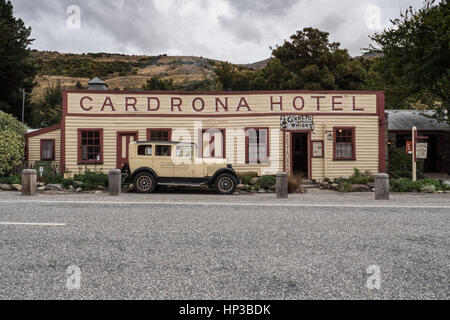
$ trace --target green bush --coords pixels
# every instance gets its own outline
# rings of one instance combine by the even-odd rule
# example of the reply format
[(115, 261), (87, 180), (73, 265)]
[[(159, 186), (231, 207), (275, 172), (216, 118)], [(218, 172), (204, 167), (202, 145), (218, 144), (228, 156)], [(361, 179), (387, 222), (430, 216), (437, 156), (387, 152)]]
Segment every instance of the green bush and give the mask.
[(61, 183), (64, 188), (67, 189), (72, 185), (73, 187), (73, 182), (74, 180), (70, 178), (66, 178), (62, 180)]
[[(406, 153), (404, 148), (397, 148), (389, 151), (388, 169), (388, 173), (391, 179), (406, 178), (411, 179), (412, 171), (412, 156)], [(417, 178), (419, 179), (423, 178), (423, 171), (421, 167), (422, 165), (420, 161), (417, 166)]]
[(99, 186), (108, 187), (108, 175), (102, 172), (98, 172), (87, 170), (86, 170), (84, 174), (75, 174), (73, 180), (83, 182), (82, 188), (86, 190), (90, 190), (95, 189)]
[(435, 190), (440, 191), (447, 190), (446, 186), (445, 186), (439, 181), (435, 179), (431, 179), (431, 178), (414, 181), (407, 178), (399, 178), (391, 181), (391, 187), (393, 191), (398, 192), (431, 192), (431, 190)]
[(276, 185), (276, 177), (274, 176), (269, 175), (265, 175), (260, 177), (260, 184), (261, 188), (268, 189), (269, 189), (275, 185)]
[(42, 179), (45, 183), (50, 184), (58, 184), (62, 183), (64, 179), (64, 175), (60, 173), (56, 173), (51, 171), (44, 171), (43, 176), (42, 174)]
[(339, 190), (345, 192), (351, 192), (352, 190), (352, 183), (348, 181), (346, 181), (342, 182), (339, 186)]
[(11, 176), (1, 177), (0, 178), (0, 183), (5, 184), (21, 184), (21, 175), (9, 175)]
[(352, 184), (366, 184), (370, 182), (374, 182), (374, 178), (371, 174), (371, 173), (367, 171), (363, 173), (357, 168), (354, 168), (354, 173), (353, 175), (349, 177), (348, 182), (350, 182)]
[(25, 135), (26, 131), (22, 124), (13, 116), (0, 111), (0, 176), (8, 176), (14, 168), (22, 164), (24, 158), (25, 142)]

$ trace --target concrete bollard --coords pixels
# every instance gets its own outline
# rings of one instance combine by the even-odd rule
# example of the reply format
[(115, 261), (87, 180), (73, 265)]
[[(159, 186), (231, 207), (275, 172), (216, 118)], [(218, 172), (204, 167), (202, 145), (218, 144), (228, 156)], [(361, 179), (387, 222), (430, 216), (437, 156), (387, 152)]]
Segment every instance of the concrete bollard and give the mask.
[(121, 170), (117, 169), (114, 169), (109, 171), (109, 192), (111, 196), (116, 196), (120, 195), (121, 191)]
[(288, 198), (288, 177), (286, 172), (278, 172), (276, 175), (276, 197), (279, 198)]
[(22, 172), (22, 191), (21, 189), (22, 196), (31, 196), (36, 194), (37, 188), (37, 173), (35, 169), (24, 169)]
[(389, 200), (389, 175), (385, 173), (377, 173), (375, 177), (375, 199), (378, 200)]

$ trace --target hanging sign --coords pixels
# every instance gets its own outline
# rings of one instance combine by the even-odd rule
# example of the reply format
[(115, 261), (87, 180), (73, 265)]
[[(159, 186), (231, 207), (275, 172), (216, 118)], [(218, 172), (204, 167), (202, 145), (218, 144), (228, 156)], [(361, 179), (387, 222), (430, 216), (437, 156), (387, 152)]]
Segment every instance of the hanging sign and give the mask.
[(417, 143), (416, 144), (416, 158), (421, 159), (426, 159), (427, 157), (427, 147), (428, 143), (424, 142), (419, 142)]
[(314, 127), (313, 116), (311, 115), (282, 115), (280, 118), (281, 129), (284, 130), (306, 130), (315, 132), (314, 131)]

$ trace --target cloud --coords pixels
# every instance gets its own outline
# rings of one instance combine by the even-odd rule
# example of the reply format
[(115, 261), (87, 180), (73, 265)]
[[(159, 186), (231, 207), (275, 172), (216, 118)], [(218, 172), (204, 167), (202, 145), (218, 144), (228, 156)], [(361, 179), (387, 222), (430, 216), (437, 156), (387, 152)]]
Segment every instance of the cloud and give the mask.
[[(112, 52), (154, 55), (165, 53), (175, 55), (195, 55), (230, 61), (237, 63), (249, 63), (267, 58), (271, 53), (269, 47), (282, 43), (298, 30), (310, 26), (329, 32), (330, 40), (340, 42), (344, 48), (349, 49), (351, 55), (361, 55), (361, 49), (369, 45), (369, 35), (373, 33), (375, 24), (366, 21), (380, 21), (379, 25), (384, 26), (390, 18), (398, 17), (399, 13), (410, 5), (417, 7), (421, 5), (422, 0), (396, 0), (387, 2), (380, 0), (313, 0), (156, 0), (150, 1), (132, 0), (13, 0), (15, 15), (23, 19), (27, 25), (32, 27), (33, 47), (40, 50), (54, 50), (62, 52)], [(71, 4), (80, 7), (81, 19), (80, 29), (67, 29), (67, 20), (70, 16), (66, 11)], [(372, 6), (379, 9), (378, 16), (374, 17), (374, 12), (368, 13), (367, 9)]]

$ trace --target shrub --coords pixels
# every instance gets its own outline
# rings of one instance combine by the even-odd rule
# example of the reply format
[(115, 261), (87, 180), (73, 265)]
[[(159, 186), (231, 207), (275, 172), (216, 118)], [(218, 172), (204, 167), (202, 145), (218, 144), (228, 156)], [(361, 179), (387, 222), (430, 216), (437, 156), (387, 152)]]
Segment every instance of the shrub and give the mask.
[(410, 179), (406, 178), (397, 178), (399, 179), (392, 180), (391, 185), (392, 190), (396, 192), (411, 192), (414, 190), (413, 187), (413, 183)]
[(108, 187), (108, 175), (102, 172), (96, 172), (94, 171), (86, 170), (84, 174), (75, 174), (74, 176), (74, 180), (78, 181), (83, 182), (82, 188), (90, 190), (95, 189), (99, 186)]
[(57, 184), (62, 183), (64, 179), (64, 175), (60, 173), (56, 173), (52, 171), (44, 171), (43, 175), (42, 176), (42, 180), (46, 183), (53, 184)]
[(351, 192), (352, 190), (352, 183), (348, 181), (346, 181), (342, 182), (339, 186), (339, 190), (343, 192)]
[(391, 187), (393, 191), (398, 192), (433, 192), (437, 190), (444, 190), (447, 188), (437, 180), (433, 179), (425, 179), (414, 181), (414, 182), (407, 178), (400, 178), (391, 181)]
[(303, 175), (299, 173), (295, 173), (288, 176), (288, 192), (291, 193), (300, 192), (302, 191), (301, 187), (303, 183)]
[(73, 182), (74, 180), (70, 178), (66, 178), (62, 180), (61, 183), (64, 188), (67, 189), (72, 185), (73, 185)]
[(374, 182), (374, 178), (370, 172), (368, 171), (366, 171), (363, 173), (362, 174), (358, 168), (354, 168), (354, 173), (353, 175), (349, 177), (348, 182), (350, 182), (352, 184), (366, 184), (369, 182)]
[(24, 158), (25, 140), (25, 129), (21, 123), (13, 116), (0, 111), (0, 176), (5, 176), (9, 175), (14, 167), (21, 165)]
[[(403, 178), (407, 178), (411, 179), (412, 166), (412, 162), (411, 155), (407, 155), (404, 148), (399, 148), (395, 149), (389, 150), (388, 171), (390, 178), (394, 179)], [(421, 164), (419, 161), (417, 168), (417, 178), (419, 179), (423, 178), (423, 171), (421, 168)]]
[(258, 175), (258, 173), (256, 172), (238, 172), (237, 175), (238, 179), (242, 181), (243, 184), (250, 184), (250, 180), (254, 177), (257, 177)]
[(11, 176), (4, 177), (0, 177), (0, 183), (5, 184), (21, 184), (21, 175), (9, 175)]
[(260, 181), (259, 181), (261, 188), (268, 189), (269, 189), (276, 185), (276, 177), (271, 175), (265, 175), (260, 177)]

